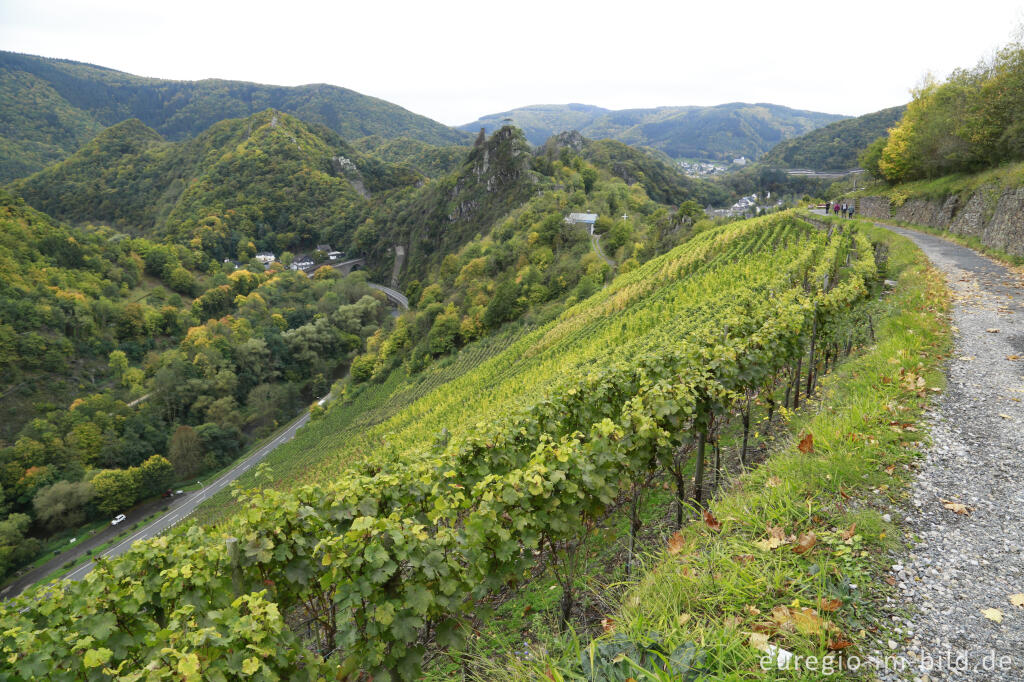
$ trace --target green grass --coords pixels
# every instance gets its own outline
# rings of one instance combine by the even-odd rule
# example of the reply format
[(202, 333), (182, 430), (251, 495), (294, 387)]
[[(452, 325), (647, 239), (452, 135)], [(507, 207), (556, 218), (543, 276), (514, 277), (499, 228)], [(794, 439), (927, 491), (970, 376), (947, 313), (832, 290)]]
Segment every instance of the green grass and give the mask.
[[(890, 243), (889, 276), (900, 280), (897, 289), (884, 300), (889, 313), (876, 323), (878, 340), (822, 380), (817, 410), (788, 414), (790, 439), (761, 466), (741, 476), (710, 505), (722, 525), (719, 533), (694, 520), (674, 540), (675, 554), (664, 550), (667, 533), (638, 578), (611, 585), (606, 591), (622, 595), (607, 612), (614, 631), (636, 642), (655, 635), (668, 651), (692, 641), (704, 655), (704, 672), (714, 679), (761, 679), (769, 675), (759, 667), (762, 652), (751, 645), (751, 632), (765, 628), (772, 644), (802, 655), (827, 656), (829, 642), (852, 641), (846, 653), (862, 656), (890, 636), (880, 615), (887, 587), (880, 580), (889, 554), (906, 542), (899, 527), (881, 516), (906, 495), (904, 487), (924, 436), (916, 425), (934, 390), (943, 387), (942, 363), (949, 347), (948, 294), (942, 279), (910, 241), (861, 222), (860, 227), (870, 238)], [(557, 634), (550, 618), (529, 633), (531, 655), (516, 654), (511, 646), (503, 655), (483, 637), (466, 655), (481, 680), (580, 679), (576, 665), (589, 633)], [(766, 550), (770, 527), (780, 528), (787, 537), (814, 532), (818, 541), (805, 555), (792, 552), (794, 542)], [(537, 597), (532, 591), (504, 607), (514, 614)], [(800, 436), (813, 433), (814, 448), (806, 454), (795, 447)], [(785, 679), (820, 679), (821, 672), (786, 673), (774, 673)], [(793, 627), (792, 609), (814, 609)], [(822, 599), (842, 602), (836, 611), (821, 610)], [(596, 642), (613, 642), (611, 632)], [(857, 524), (847, 541), (842, 534)], [(652, 679), (637, 670), (636, 679)]]

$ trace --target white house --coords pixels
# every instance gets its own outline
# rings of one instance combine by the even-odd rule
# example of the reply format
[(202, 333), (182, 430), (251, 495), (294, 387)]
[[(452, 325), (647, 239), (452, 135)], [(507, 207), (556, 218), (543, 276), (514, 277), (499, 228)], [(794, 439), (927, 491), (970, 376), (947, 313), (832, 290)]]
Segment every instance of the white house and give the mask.
[(276, 260), (276, 256), (271, 252), (260, 252), (255, 255), (256, 259), (266, 266), (272, 263)]
[(297, 256), (290, 266), (290, 269), (298, 271), (299, 270), (304, 271), (313, 268), (315, 264), (314, 260), (309, 256)]
[(565, 222), (572, 225), (581, 225), (585, 226), (590, 234), (594, 234), (594, 226), (599, 214), (589, 213), (571, 213), (565, 218)]

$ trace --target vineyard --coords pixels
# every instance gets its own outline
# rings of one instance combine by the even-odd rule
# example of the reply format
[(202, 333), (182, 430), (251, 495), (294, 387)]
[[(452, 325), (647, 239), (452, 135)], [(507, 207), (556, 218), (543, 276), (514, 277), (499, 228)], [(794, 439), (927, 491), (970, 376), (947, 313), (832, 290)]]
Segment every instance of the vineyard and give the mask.
[[(290, 678), (369, 672), (377, 679), (416, 679), (427, 656), (462, 643), (465, 620), (489, 594), (517, 584), (541, 560), (561, 585), (560, 619), (571, 621), (577, 580), (593, 529), (613, 514), (624, 515), (636, 533), (638, 501), (655, 485), (669, 484), (675, 494), (677, 523), (708, 502), (707, 472), (717, 466), (707, 451), (727, 421), (740, 422), (745, 444), (753, 400), (764, 395), (771, 409), (797, 406), (826, 368), (849, 350), (859, 329), (851, 322), (876, 275), (876, 249), (865, 236), (849, 226), (815, 227), (788, 213), (713, 228), (628, 274), (543, 327), (467, 359), (450, 373), (405, 394), (404, 406), (366, 429), (337, 406), (274, 460), (275, 484), (237, 493), (233, 515), (211, 527), (187, 526), (98, 565), (83, 581), (28, 593), (0, 609), (0, 647), (13, 679), (106, 679), (115, 674), (130, 679), (222, 679), (243, 674)], [(394, 386), (377, 395), (401, 395)]]

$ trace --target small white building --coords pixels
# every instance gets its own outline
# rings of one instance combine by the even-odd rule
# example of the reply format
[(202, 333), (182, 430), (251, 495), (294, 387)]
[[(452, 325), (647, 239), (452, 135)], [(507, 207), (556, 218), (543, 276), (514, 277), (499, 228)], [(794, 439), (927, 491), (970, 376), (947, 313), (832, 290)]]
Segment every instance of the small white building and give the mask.
[(310, 256), (297, 256), (290, 266), (290, 270), (303, 271), (313, 268), (315, 264), (314, 260)]
[(335, 251), (328, 251), (328, 259), (331, 261), (335, 261), (343, 259), (345, 255), (343, 252)]
[(572, 225), (584, 225), (592, 235), (593, 234), (594, 226), (598, 217), (598, 214), (590, 213), (570, 213), (568, 217), (565, 218), (565, 222)]
[(271, 252), (260, 252), (255, 255), (255, 257), (258, 261), (265, 265), (275, 262), (276, 258), (275, 254)]

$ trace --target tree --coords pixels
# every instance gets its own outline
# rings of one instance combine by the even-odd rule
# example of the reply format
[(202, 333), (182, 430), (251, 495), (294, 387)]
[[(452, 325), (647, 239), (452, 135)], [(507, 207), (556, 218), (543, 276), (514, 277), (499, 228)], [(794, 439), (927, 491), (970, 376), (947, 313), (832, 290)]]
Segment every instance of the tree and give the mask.
[(121, 350), (114, 350), (109, 355), (109, 359), (108, 366), (112, 376), (120, 382), (122, 381), (125, 373), (129, 367), (129, 363), (126, 354)]
[(139, 497), (141, 490), (141, 474), (139, 468), (135, 467), (129, 469), (110, 469), (102, 470), (94, 476), (91, 482), (95, 495), (97, 509), (107, 515), (117, 514), (131, 507)]
[(202, 470), (204, 462), (203, 451), (200, 441), (194, 429), (186, 425), (181, 425), (175, 430), (168, 443), (168, 457), (179, 477), (188, 478)]
[(453, 304), (449, 304), (445, 312), (437, 316), (427, 338), (428, 348), (433, 355), (440, 355), (450, 352), (456, 348), (460, 324), (459, 313)]
[(329, 384), (325, 377), (322, 373), (317, 373), (312, 380), (311, 389), (314, 397), (319, 398), (325, 396), (329, 389)]
[(139, 466), (141, 478), (141, 497), (149, 497), (160, 493), (168, 489), (175, 479), (175, 471), (173, 466), (167, 459), (160, 455), (153, 455)]
[(25, 537), (25, 533), (31, 524), (31, 517), (26, 514), (15, 513), (0, 522), (0, 576), (4, 576), (11, 570), (23, 564), (37, 554), (41, 546), (40, 540)]
[(496, 327), (505, 322), (517, 318), (521, 311), (518, 302), (518, 287), (514, 281), (508, 279), (498, 285), (494, 295), (486, 308), (483, 319), (485, 325), (492, 328)]
[(587, 166), (581, 171), (581, 175), (584, 185), (584, 189), (587, 194), (591, 194), (590, 193), (597, 181), (598, 177), (597, 171), (593, 167)]
[(95, 493), (92, 483), (87, 481), (73, 482), (59, 481), (52, 485), (39, 489), (33, 500), (36, 519), (52, 532), (81, 525), (86, 519), (87, 505), (93, 500)]

